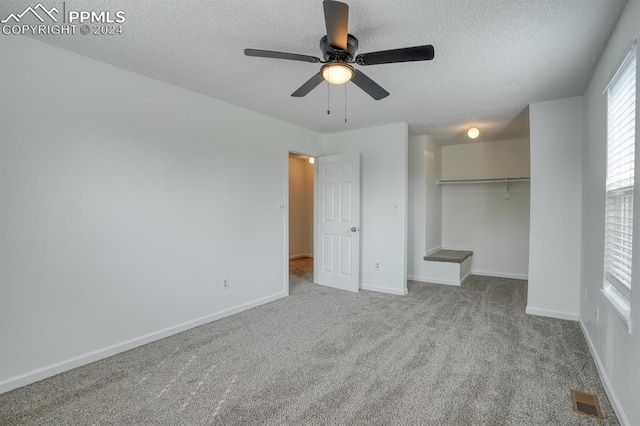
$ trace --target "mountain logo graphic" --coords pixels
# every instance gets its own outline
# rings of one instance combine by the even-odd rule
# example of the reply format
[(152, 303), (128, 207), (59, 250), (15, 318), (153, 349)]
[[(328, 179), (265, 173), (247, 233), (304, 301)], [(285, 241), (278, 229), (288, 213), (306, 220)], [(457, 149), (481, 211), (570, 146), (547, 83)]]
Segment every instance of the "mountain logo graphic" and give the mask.
[(14, 20), (18, 24), (22, 18), (29, 13), (35, 16), (40, 22), (44, 22), (43, 16), (47, 16), (56, 23), (57, 19), (52, 13), (58, 14), (59, 12), (58, 8), (53, 7), (49, 10), (40, 3), (39, 3), (34, 7), (28, 6), (22, 13), (18, 14), (11, 14), (5, 19), (0, 22), (4, 24), (8, 23), (10, 20)]

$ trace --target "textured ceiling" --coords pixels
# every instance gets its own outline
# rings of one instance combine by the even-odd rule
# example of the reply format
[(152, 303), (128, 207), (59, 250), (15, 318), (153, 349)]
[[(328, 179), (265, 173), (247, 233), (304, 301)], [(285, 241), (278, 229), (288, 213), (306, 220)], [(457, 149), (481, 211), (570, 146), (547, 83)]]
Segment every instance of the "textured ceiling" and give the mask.
[[(327, 115), (327, 86), (325, 82), (304, 98), (291, 98), (290, 94), (320, 69), (318, 64), (244, 57), (243, 48), (274, 50), (320, 56), (319, 41), (325, 32), (321, 0), (272, 1), (249, 0), (162, 2), (154, 0), (132, 1), (66, 1), (66, 10), (123, 10), (127, 13), (122, 36), (39, 36), (40, 40), (86, 56), (323, 133), (331, 133), (401, 121), (408, 122), (411, 135), (427, 134), (444, 145), (468, 140), (464, 135), (468, 126), (475, 125), (482, 131), (478, 141), (528, 137), (528, 103), (582, 94), (627, 0), (409, 0), (402, 2), (375, 0), (350, 0), (350, 32), (361, 41), (358, 53), (433, 43), (436, 53), (434, 61), (359, 67), (392, 95), (376, 102), (351, 83), (347, 84), (348, 123), (344, 123), (345, 87), (330, 86), (331, 115)], [(38, 2), (3, 0), (0, 4), (0, 20)], [(62, 1), (43, 1), (44, 6), (61, 8)]]

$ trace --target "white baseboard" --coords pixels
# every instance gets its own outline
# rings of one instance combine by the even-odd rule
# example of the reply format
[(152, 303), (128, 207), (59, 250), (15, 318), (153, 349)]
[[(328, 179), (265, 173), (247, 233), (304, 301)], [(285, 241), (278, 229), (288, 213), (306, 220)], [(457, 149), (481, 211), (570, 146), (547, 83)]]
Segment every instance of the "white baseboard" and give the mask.
[(399, 289), (386, 287), (363, 284), (360, 284), (360, 289), (370, 291), (380, 292), (385, 293), (397, 295), (405, 295), (409, 292), (408, 291), (406, 287), (405, 288), (401, 290)]
[(495, 277), (511, 279), (528, 280), (528, 275), (517, 274), (497, 272), (490, 271), (476, 270), (472, 270), (472, 274), (475, 275)]
[[(430, 283), (446, 285), (460, 286), (470, 275), (474, 275), (494, 277), (514, 279), (525, 280), (529, 278), (524, 275), (511, 274), (507, 273), (501, 273), (485, 271), (472, 270), (466, 274), (459, 282), (454, 280), (437, 279), (425, 277), (410, 275), (406, 278), (410, 279), (408, 280)], [(550, 316), (552, 315), (547, 315), (539, 314), (545, 316)]]
[(579, 324), (588, 346), (588, 347), (595, 362), (597, 370), (609, 400), (620, 423), (624, 426), (630, 426), (631, 424), (626, 416), (618, 398), (612, 386), (602, 362), (599, 357), (592, 340), (582, 320), (579, 318)]
[(289, 260), (292, 260), (302, 258), (313, 258), (313, 254), (299, 254), (295, 255), (291, 255), (289, 256)]
[(438, 246), (436, 247), (426, 251), (424, 257), (429, 256), (441, 250), (442, 250), (442, 246)]
[(543, 309), (527, 306), (526, 309), (526, 314), (534, 315), (539, 316), (548, 317), (566, 320), (579, 321), (579, 316), (576, 314), (558, 311), (554, 311)]
[(88, 353), (14, 377), (0, 382), (0, 394), (24, 386), (89, 363), (94, 362), (154, 341), (159, 340), (184, 331), (249, 309), (286, 297), (286, 293), (282, 292), (231, 308), (155, 332)]
[(461, 283), (454, 280), (450, 280), (436, 279), (424, 277), (409, 275), (407, 277), (408, 280), (429, 283), (447, 285), (455, 286), (459, 286), (462, 284)]

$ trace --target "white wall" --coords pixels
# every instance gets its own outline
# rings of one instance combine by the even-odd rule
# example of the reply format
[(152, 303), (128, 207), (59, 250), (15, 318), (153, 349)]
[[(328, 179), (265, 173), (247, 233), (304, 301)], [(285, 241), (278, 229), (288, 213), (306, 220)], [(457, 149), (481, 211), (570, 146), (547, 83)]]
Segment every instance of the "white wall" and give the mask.
[[(317, 154), (321, 139), (319, 134), (21, 37), (0, 37), (4, 105), (10, 105), (0, 117), (0, 344), (0, 392), (183, 329), (286, 295), (285, 213), (278, 211), (278, 204), (286, 200), (288, 150)], [(365, 169), (373, 166), (371, 153), (365, 153)], [(222, 291), (221, 278), (230, 278), (230, 289)], [(402, 269), (396, 263), (387, 265), (400, 275)], [(246, 267), (248, 249), (252, 253), (250, 269)], [(397, 178), (393, 183), (395, 192), (402, 187)], [(392, 142), (400, 144), (394, 127)]]
[(314, 166), (306, 160), (290, 156), (289, 161), (289, 254), (290, 258), (295, 258), (313, 255), (313, 221), (314, 213), (313, 209), (314, 185)]
[(582, 97), (530, 104), (531, 168), (531, 203), (529, 275), (527, 313), (575, 320), (578, 316), (581, 236), (582, 146)]
[(442, 210), (441, 187), (435, 183), (441, 176), (441, 147), (427, 136), (409, 137), (408, 148), (408, 170), (409, 178), (408, 187), (409, 193), (408, 206), (408, 260), (407, 264), (409, 277), (424, 277), (429, 276), (424, 259), (425, 253), (442, 247)]
[[(529, 259), (529, 229), (530, 191), (528, 182), (519, 182), (510, 184), (510, 193), (507, 200), (507, 184), (484, 184), (444, 185), (442, 189), (442, 244), (444, 248), (468, 250), (473, 250), (472, 273), (477, 274), (522, 279), (527, 279)], [(445, 146), (442, 149), (443, 164), (442, 169), (443, 178), (449, 179), (495, 177), (528, 177), (530, 172), (529, 138), (511, 140), (484, 142)]]
[(525, 182), (511, 183), (510, 199), (505, 200), (506, 184), (447, 185), (442, 188), (442, 221), (443, 247), (450, 249), (473, 250), (472, 274), (522, 279), (527, 279), (529, 256), (529, 184)]
[[(324, 154), (328, 155), (352, 152), (361, 152), (361, 258), (360, 271), (361, 288), (398, 294), (406, 294), (407, 226), (407, 161), (408, 129), (406, 123), (401, 123), (324, 136)], [(380, 261), (380, 269), (375, 271), (375, 264)], [(396, 213), (393, 208), (394, 203), (400, 207)]]
[(529, 138), (508, 140), (483, 142), (474, 142), (466, 144), (450, 145), (444, 146), (442, 150), (442, 179), (449, 179), (505, 177), (528, 177), (530, 173), (530, 155)]
[[(580, 302), (580, 320), (595, 357), (604, 382), (621, 422), (628, 425), (640, 425), (640, 335), (640, 290), (640, 266), (639, 261), (640, 215), (636, 215), (633, 268), (633, 290), (631, 294), (631, 321), (634, 329), (632, 335), (628, 334), (609, 302), (602, 297), (600, 290), (603, 284), (604, 230), (606, 159), (606, 97), (601, 94), (626, 53), (632, 39), (640, 39), (640, 0), (630, 0), (602, 56), (584, 96), (584, 131), (582, 189), (582, 260)], [(640, 136), (640, 105), (636, 104), (636, 147)], [(640, 195), (636, 185), (635, 209), (640, 212)], [(600, 313), (598, 322), (595, 316), (596, 308)], [(636, 148), (636, 155), (640, 154), (640, 149)], [(636, 165), (640, 164), (640, 160), (637, 156)], [(640, 79), (635, 87), (640, 88)]]

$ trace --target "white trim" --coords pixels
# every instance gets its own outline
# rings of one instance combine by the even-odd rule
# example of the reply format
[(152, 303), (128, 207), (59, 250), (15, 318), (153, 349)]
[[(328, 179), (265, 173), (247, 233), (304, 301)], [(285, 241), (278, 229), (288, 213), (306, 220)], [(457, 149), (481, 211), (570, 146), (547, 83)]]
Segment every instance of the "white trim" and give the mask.
[(284, 190), (283, 194), (285, 205), (285, 209), (283, 217), (284, 224), (283, 229), (284, 235), (283, 239), (284, 243), (283, 248), (284, 248), (283, 257), (283, 281), (284, 285), (283, 292), (289, 295), (290, 291), (289, 264), (290, 260), (289, 258), (290, 254), (289, 233), (289, 190), (290, 168), (290, 157), (291, 153), (289, 149), (285, 149), (284, 164), (284, 169), (285, 173), (284, 180)]
[[(408, 275), (407, 279), (411, 281), (448, 285), (459, 286), (472, 275), (473, 275), (513, 279), (528, 280), (528, 276), (524, 275), (484, 271), (472, 270), (466, 274), (459, 282), (455, 280), (447, 280), (424, 277), (412, 275)], [(543, 316), (550, 316), (552, 315), (539, 314)], [(541, 312), (545, 310), (537, 310)]]
[(631, 58), (635, 51), (637, 44), (637, 39), (632, 39), (630, 46), (625, 55), (618, 65), (615, 69), (616, 70), (609, 80), (609, 82), (601, 94), (604, 95), (611, 86), (616, 79), (620, 74), (621, 71), (624, 66)]
[(630, 309), (629, 302), (625, 300), (620, 296), (616, 295), (611, 289), (607, 288), (601, 288), (600, 291), (604, 299), (611, 305), (616, 316), (620, 321), (627, 331), (628, 334), (632, 334), (631, 320), (630, 315)]
[(454, 280), (450, 280), (436, 279), (424, 277), (409, 275), (408, 275), (407, 279), (411, 281), (416, 281), (426, 283), (439, 284), (444, 285), (459, 286), (462, 284), (459, 282)]
[(553, 311), (545, 309), (538, 308), (527, 306), (526, 309), (526, 314), (547, 317), (560, 319), (574, 321), (578, 321), (580, 317), (576, 314), (558, 311)]
[(399, 289), (379, 286), (369, 285), (361, 283), (359, 289), (369, 291), (379, 292), (397, 295), (405, 295), (409, 292), (406, 287), (400, 290)]
[(578, 320), (579, 324), (595, 363), (600, 378), (610, 402), (619, 421), (624, 426), (630, 426), (631, 424), (626, 416), (621, 404), (608, 377), (603, 364), (599, 357), (594, 344), (588, 332), (586, 327), (581, 319)]
[(431, 249), (425, 252), (424, 258), (431, 255), (441, 250), (442, 250), (442, 246), (438, 246), (436, 247)]
[(289, 260), (293, 260), (301, 258), (312, 258), (314, 257), (313, 254), (298, 254), (296, 255), (291, 255), (289, 256)]
[(503, 278), (523, 280), (528, 280), (528, 275), (517, 274), (507, 273), (488, 271), (476, 270), (472, 270), (472, 274), (475, 275), (494, 277)]
[(286, 293), (282, 292), (231, 308), (154, 332), (72, 358), (16, 376), (0, 382), (0, 394), (10, 391), (61, 373), (114, 355), (176, 334), (190, 329), (237, 313), (286, 297)]

